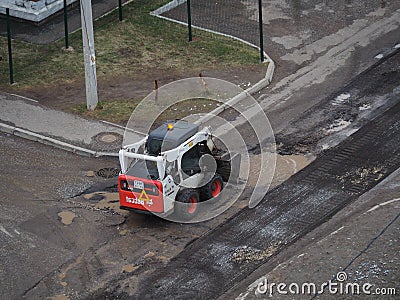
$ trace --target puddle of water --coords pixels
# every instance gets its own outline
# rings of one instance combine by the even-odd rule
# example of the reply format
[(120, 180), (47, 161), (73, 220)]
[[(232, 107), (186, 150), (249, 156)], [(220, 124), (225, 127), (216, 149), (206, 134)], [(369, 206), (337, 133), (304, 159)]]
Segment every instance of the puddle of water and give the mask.
[(161, 261), (162, 263), (166, 263), (170, 261), (170, 259), (165, 256), (161, 255), (156, 257), (158, 258), (157, 259)]
[(131, 273), (140, 267), (136, 266), (135, 266), (131, 264), (128, 265), (126, 265), (122, 267), (122, 272), (125, 273)]
[(143, 256), (145, 257), (143, 258), (150, 258), (155, 256), (155, 252), (151, 251), (149, 252)]
[[(274, 153), (268, 153), (267, 158), (267, 165), (270, 166), (268, 170), (264, 170), (264, 178), (272, 178), (271, 187), (272, 188), (276, 186), (286, 180), (293, 175), (311, 163), (315, 159), (309, 155), (306, 156), (302, 155), (281, 155)], [(260, 155), (252, 155), (248, 181), (246, 185), (254, 187), (256, 185), (258, 177), (260, 173)], [(274, 157), (275, 155), (276, 163), (275, 170), (273, 166)], [(242, 178), (246, 178), (245, 174), (241, 172), (240, 177)], [(242, 163), (241, 169), (247, 168)], [(242, 204), (246, 206), (248, 203)], [(240, 204), (237, 204), (239, 208)]]
[(65, 225), (69, 225), (72, 224), (73, 221), (76, 216), (76, 214), (72, 212), (68, 211), (63, 211), (57, 214), (61, 218), (61, 222)]
[(68, 271), (78, 266), (82, 262), (83, 256), (79, 256), (76, 260), (76, 261), (67, 266), (65, 270), (59, 274), (60, 284), (65, 287), (66, 285), (67, 287), (67, 282), (64, 281), (65, 277), (66, 279), (67, 273)]
[(304, 168), (312, 162), (313, 158), (300, 155), (277, 155), (276, 166), (273, 182), (278, 184), (286, 180), (293, 175), (299, 171)]
[(87, 200), (91, 200), (96, 198), (101, 199), (98, 203), (95, 204), (95, 208), (102, 209), (108, 209), (113, 210), (119, 214), (123, 216), (127, 216), (129, 213), (128, 211), (120, 209), (119, 196), (120, 195), (116, 192), (96, 192), (88, 194), (82, 196)]

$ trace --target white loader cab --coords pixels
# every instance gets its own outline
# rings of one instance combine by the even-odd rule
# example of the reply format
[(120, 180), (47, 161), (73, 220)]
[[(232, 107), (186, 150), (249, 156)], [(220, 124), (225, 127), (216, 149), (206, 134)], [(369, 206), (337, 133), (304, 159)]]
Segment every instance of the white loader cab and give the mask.
[(198, 204), (211, 198), (217, 198), (230, 176), (239, 176), (240, 162), (240, 154), (231, 155), (216, 149), (210, 127), (206, 127), (199, 131), (199, 126), (181, 120), (165, 123), (151, 132), (147, 137), (137, 143), (125, 146), (120, 150), (119, 155), (121, 170), (118, 180), (119, 199), (121, 208), (141, 212), (152, 212), (164, 217), (173, 213), (177, 214), (183, 220), (190, 220), (198, 214)]

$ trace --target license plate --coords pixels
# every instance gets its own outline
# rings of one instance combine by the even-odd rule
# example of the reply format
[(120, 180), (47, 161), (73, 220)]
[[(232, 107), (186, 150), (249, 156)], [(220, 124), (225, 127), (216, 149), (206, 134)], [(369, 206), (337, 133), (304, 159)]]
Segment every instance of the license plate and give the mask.
[(144, 190), (144, 182), (138, 180), (134, 180), (134, 188), (137, 189)]

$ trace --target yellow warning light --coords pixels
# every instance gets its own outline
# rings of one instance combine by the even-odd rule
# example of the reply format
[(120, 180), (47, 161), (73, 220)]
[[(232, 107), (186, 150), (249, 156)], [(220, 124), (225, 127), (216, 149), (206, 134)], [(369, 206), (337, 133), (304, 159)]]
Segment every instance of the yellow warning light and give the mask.
[(172, 123), (168, 123), (167, 128), (169, 129), (167, 130), (172, 130), (174, 126)]

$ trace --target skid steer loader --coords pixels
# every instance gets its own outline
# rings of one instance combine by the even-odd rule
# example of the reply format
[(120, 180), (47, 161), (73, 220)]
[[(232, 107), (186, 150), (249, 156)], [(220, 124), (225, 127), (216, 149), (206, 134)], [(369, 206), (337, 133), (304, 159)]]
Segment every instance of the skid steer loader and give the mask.
[(175, 214), (184, 221), (192, 220), (198, 213), (199, 203), (219, 196), (229, 178), (239, 178), (240, 154), (232, 155), (216, 148), (210, 127), (206, 127), (199, 132), (199, 126), (182, 120), (178, 120), (165, 123), (151, 132), (139, 142), (125, 146), (120, 150), (119, 155), (121, 170), (118, 180), (118, 188), (121, 209), (133, 210), (139, 212), (150, 212), (160, 216), (167, 216), (171, 214)]

